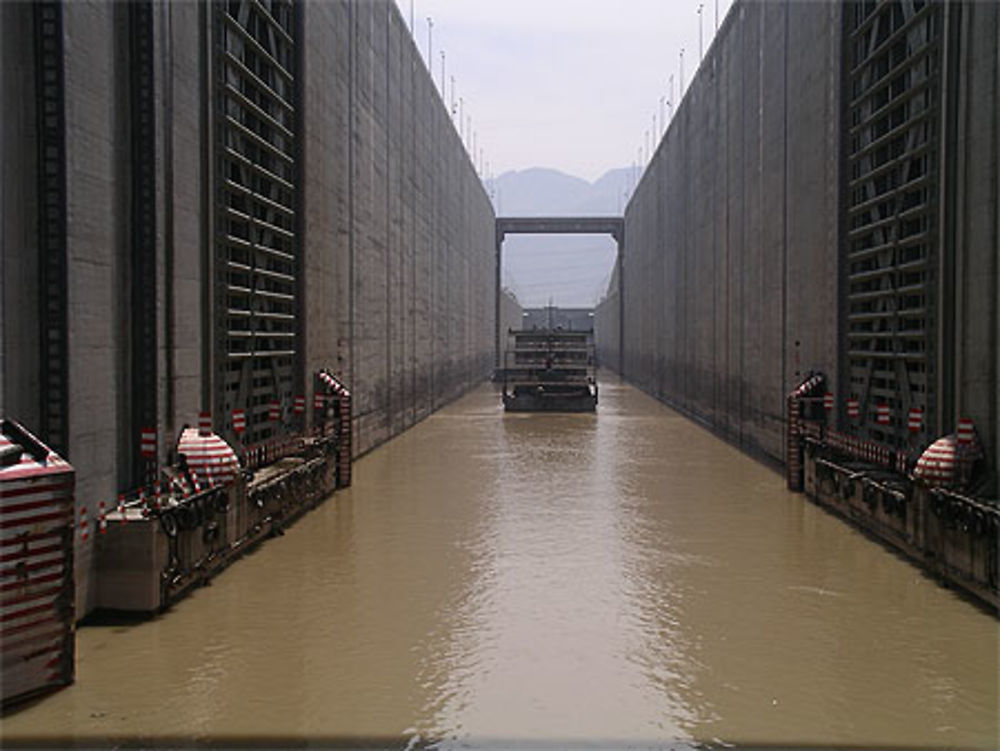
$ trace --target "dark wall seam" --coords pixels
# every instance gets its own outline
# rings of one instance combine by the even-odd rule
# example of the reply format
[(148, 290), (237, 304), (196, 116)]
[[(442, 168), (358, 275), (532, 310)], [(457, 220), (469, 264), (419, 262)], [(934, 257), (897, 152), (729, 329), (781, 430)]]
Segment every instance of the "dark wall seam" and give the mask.
[(69, 380), (67, 230), (67, 207), (63, 12), (61, 1), (39, 2), (34, 6), (37, 146), (39, 282), (40, 360), (41, 386), (39, 390), (40, 430), (43, 440), (63, 457), (70, 458), (69, 433)]

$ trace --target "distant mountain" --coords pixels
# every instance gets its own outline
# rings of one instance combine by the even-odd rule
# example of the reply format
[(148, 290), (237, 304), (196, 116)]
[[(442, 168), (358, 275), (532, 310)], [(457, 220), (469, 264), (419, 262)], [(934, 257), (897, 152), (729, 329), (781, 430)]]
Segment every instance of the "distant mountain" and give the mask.
[(499, 176), (495, 182), (499, 197), (498, 201), (501, 214), (512, 216), (527, 216), (572, 214), (581, 202), (585, 201), (591, 189), (591, 184), (582, 179), (565, 174), (555, 170), (542, 168), (533, 168), (521, 171), (508, 172)]
[(601, 215), (620, 214), (624, 203), (623, 197), (629, 168), (612, 169), (593, 183), (549, 168), (531, 168), (526, 170), (505, 172), (493, 181), (497, 192), (498, 214), (510, 216), (567, 215)]
[[(592, 184), (589, 200), (593, 204), (595, 211), (602, 213), (611, 213), (621, 216), (627, 203), (626, 187), (630, 182), (629, 177), (633, 172), (632, 168), (617, 168), (609, 171)], [(586, 206), (583, 207), (585, 213)]]
[[(503, 277), (505, 285), (515, 292), (523, 307), (538, 307), (552, 302), (562, 307), (585, 307), (594, 305), (604, 293), (614, 264), (616, 249), (613, 239), (603, 236), (541, 236), (511, 235), (504, 242)], [(494, 180), (497, 216), (568, 216), (621, 215), (625, 202), (624, 194), (629, 168), (612, 169), (593, 183), (552, 169), (532, 168), (503, 173)]]

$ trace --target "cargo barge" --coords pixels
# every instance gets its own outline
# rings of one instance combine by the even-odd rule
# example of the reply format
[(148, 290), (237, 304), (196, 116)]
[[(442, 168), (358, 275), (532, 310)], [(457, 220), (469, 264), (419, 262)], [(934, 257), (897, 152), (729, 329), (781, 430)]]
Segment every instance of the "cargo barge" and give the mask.
[(598, 388), (595, 375), (593, 339), (592, 331), (568, 331), (556, 328), (509, 331), (508, 335), (513, 345), (505, 351), (502, 400), (506, 411), (517, 412), (546, 411), (569, 412), (594, 412), (598, 401)]

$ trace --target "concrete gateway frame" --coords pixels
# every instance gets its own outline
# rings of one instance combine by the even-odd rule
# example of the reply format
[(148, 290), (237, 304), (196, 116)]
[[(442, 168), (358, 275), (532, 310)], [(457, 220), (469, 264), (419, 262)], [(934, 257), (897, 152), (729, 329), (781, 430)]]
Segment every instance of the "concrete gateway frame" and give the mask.
[[(619, 341), (624, 342), (624, 323), (623, 258), (625, 243), (624, 217), (496, 217), (495, 293), (495, 370), (499, 370), (501, 361), (501, 279), (502, 245), (507, 234), (610, 234), (618, 244), (616, 262), (618, 274), (619, 315)], [(622, 373), (624, 368), (623, 347), (619, 347), (618, 372)]]

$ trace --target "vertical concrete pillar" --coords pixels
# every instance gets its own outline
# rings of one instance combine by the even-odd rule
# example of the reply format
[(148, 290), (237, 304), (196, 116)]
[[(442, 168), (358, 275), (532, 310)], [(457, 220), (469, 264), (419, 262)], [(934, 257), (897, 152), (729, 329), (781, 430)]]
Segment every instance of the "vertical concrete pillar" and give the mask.
[(624, 279), (623, 259), (624, 253), (624, 238), (617, 238), (618, 294), (618, 306), (619, 310), (618, 331), (618, 370), (620, 378), (625, 376), (625, 360), (624, 355), (625, 343), (624, 332), (625, 310)]
[(495, 328), (494, 357), (494, 369), (495, 375), (501, 366), (501, 278), (502, 246), (504, 238), (503, 232), (497, 229), (495, 241), (495, 282), (494, 286), (495, 294), (495, 315), (494, 324)]

